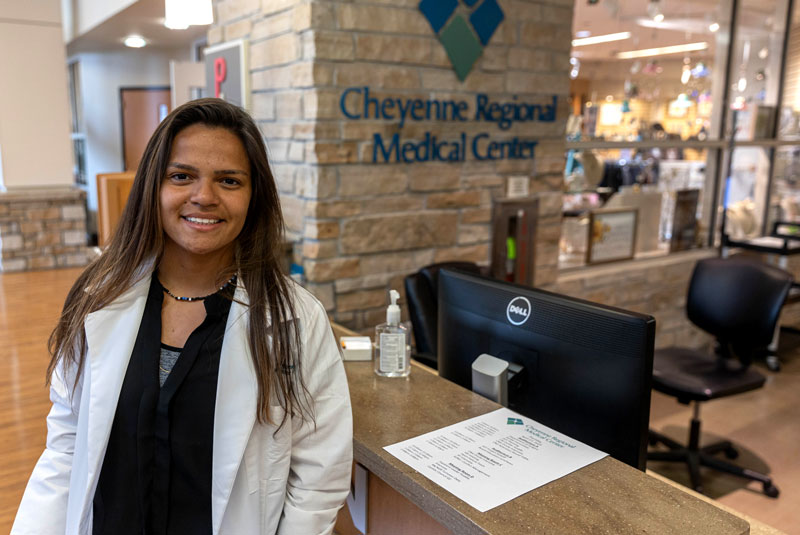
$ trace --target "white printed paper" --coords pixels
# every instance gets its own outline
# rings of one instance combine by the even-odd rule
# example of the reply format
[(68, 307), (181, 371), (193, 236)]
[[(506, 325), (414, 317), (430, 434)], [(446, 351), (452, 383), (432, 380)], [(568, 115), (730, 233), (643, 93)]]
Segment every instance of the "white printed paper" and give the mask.
[(484, 512), (601, 459), (608, 455), (505, 408), (501, 409), (383, 448), (389, 453), (479, 511)]

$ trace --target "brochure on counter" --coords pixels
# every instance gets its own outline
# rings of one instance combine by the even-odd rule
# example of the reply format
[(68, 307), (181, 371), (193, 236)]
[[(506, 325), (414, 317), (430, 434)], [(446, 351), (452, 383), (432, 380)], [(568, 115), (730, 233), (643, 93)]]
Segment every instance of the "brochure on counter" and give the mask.
[(501, 409), (383, 448), (389, 453), (479, 511), (484, 512), (601, 459), (608, 455), (506, 408)]

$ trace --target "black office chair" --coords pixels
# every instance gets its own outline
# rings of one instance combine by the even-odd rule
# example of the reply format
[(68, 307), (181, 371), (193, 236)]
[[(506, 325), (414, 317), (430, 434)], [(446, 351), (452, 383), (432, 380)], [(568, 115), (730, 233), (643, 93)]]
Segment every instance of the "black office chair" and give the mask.
[(415, 344), (415, 352), (411, 355), (415, 359), (437, 370), (437, 361), (436, 357), (438, 338), (438, 323), (437, 319), (438, 309), (438, 273), (441, 268), (450, 268), (475, 273), (480, 273), (480, 267), (471, 262), (442, 262), (423, 267), (417, 272), (406, 277), (404, 281), (406, 296)]
[(654, 352), (653, 389), (677, 398), (680, 403), (695, 403), (687, 447), (651, 430), (650, 443), (654, 445), (661, 441), (671, 451), (649, 451), (648, 460), (687, 462), (693, 489), (702, 492), (699, 466), (704, 466), (761, 482), (766, 496), (777, 497), (780, 492), (768, 476), (726, 462), (712, 455), (723, 451), (730, 460), (736, 458), (738, 453), (729, 440), (700, 447), (700, 402), (733, 395), (760, 388), (766, 377), (749, 366), (754, 356), (766, 349), (773, 336), (781, 308), (792, 284), (792, 276), (783, 270), (757, 261), (739, 258), (725, 259), (714, 258), (698, 261), (689, 284), (686, 307), (688, 318), (697, 326), (715, 336), (717, 340), (715, 355), (687, 348), (672, 347)]

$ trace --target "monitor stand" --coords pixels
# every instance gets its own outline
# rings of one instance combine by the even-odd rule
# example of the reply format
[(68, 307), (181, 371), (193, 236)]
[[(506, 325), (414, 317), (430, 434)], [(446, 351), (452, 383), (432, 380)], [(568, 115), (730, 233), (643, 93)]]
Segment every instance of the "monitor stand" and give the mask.
[(508, 408), (508, 385), (515, 377), (519, 377), (523, 367), (517, 364), (511, 363), (485, 353), (479, 356), (472, 364), (472, 389), (475, 393), (492, 400)]

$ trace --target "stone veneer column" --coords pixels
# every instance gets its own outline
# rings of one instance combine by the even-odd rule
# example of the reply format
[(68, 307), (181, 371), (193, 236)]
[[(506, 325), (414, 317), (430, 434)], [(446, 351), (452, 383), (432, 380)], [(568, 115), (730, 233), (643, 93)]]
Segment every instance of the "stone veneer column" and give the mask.
[(0, 241), (2, 245), (2, 260), (0, 264), (0, 271), (9, 272), (62, 267), (84, 266), (88, 260), (86, 224), (85, 192), (77, 188), (58, 188), (39, 188), (21, 189), (0, 193)]
[[(464, 82), (459, 81), (443, 47), (418, 8), (419, 0), (303, 1), (291, 0), (223, 0), (216, 3), (216, 24), (209, 32), (209, 44), (245, 37), (249, 38), (252, 111), (263, 132), (281, 194), (289, 238), (301, 240), (300, 254), (309, 286), (339, 323), (361, 331), (383, 321), (389, 288), (402, 289), (404, 276), (429, 263), (451, 260), (489, 261), (491, 201), (504, 195), (508, 175), (529, 175), (531, 191), (541, 197), (536, 253), (537, 285), (548, 285), (556, 280), (564, 151), (564, 125), (568, 114), (569, 62), (573, 0), (498, 0), (505, 17)], [(546, 103), (553, 94), (559, 97), (556, 122), (519, 123), (504, 131), (495, 125), (475, 122), (408, 122), (400, 129), (396, 121), (346, 119), (338, 105), (345, 88), (366, 86), (377, 97), (474, 100), (477, 93), (487, 93), (492, 100), (509, 101), (515, 95), (522, 101)], [(406, 140), (420, 140), (426, 131), (445, 139), (485, 131), (497, 140), (517, 136), (537, 139), (536, 159), (453, 163), (372, 163), (373, 133), (391, 136), (396, 131)]]

